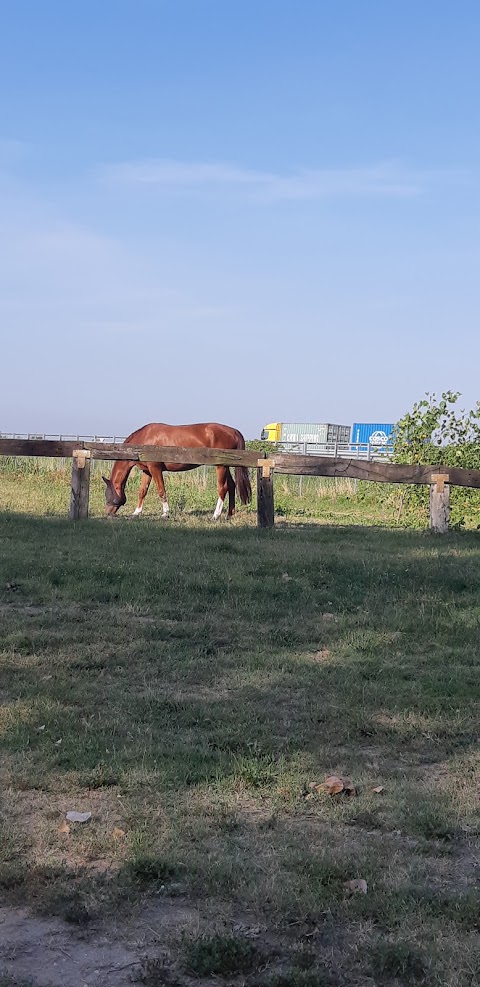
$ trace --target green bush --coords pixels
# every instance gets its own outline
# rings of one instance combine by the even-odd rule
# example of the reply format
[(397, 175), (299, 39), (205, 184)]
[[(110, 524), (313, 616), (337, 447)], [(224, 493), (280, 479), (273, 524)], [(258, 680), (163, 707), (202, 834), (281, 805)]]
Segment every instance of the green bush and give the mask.
[[(395, 426), (393, 459), (395, 463), (421, 464), (480, 469), (480, 402), (470, 411), (461, 410), (457, 411), (455, 407), (460, 396), (459, 392), (445, 391), (439, 400), (435, 394), (428, 394), (403, 416)], [(480, 509), (480, 492), (474, 489), (454, 487), (451, 492), (451, 525), (459, 528)], [(429, 491), (427, 485), (406, 487), (403, 502), (403, 516), (412, 524), (423, 524), (428, 515)]]

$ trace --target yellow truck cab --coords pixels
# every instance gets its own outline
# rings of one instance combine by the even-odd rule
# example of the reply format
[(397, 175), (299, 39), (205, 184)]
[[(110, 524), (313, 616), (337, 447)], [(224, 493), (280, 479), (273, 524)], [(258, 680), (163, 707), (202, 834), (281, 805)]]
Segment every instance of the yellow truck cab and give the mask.
[(261, 440), (266, 441), (276, 442), (280, 441), (282, 424), (280, 423), (272, 423), (264, 426), (261, 433)]

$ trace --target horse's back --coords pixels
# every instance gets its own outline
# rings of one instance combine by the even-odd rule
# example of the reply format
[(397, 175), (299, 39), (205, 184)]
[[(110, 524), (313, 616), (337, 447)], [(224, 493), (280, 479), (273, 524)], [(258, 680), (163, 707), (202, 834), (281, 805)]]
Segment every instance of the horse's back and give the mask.
[(218, 423), (201, 423), (186, 425), (171, 425), (163, 423), (150, 423), (130, 434), (125, 440), (125, 444), (167, 446), (177, 446), (187, 448), (201, 446), (215, 448), (244, 448), (244, 439), (240, 432), (235, 428)]

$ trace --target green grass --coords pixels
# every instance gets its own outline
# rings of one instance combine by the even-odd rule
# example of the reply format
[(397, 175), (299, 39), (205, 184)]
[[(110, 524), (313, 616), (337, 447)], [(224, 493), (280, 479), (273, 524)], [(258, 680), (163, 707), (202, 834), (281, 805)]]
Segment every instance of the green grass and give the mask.
[(183, 949), (185, 967), (187, 971), (197, 977), (212, 975), (228, 976), (237, 974), (250, 972), (256, 960), (256, 951), (252, 942), (239, 936), (220, 934), (204, 935), (184, 940)]
[[(346, 478), (299, 477), (275, 474), (275, 508), (278, 523), (317, 522), (331, 524), (410, 528), (422, 529), (429, 525), (429, 491), (427, 486), (413, 488), (402, 485), (375, 484)], [(0, 484), (4, 509), (26, 513), (65, 516), (69, 508), (71, 461), (55, 459), (4, 458), (0, 462)], [(172, 513), (185, 519), (211, 515), (217, 498), (215, 471), (203, 467), (191, 472), (166, 475), (167, 492)], [(452, 487), (450, 522), (452, 529), (478, 529), (480, 521), (480, 490)], [(92, 516), (104, 516), (104, 488), (101, 478), (102, 473), (108, 475), (112, 464), (93, 461), (92, 469), (90, 512)], [(127, 489), (128, 503), (123, 512), (129, 512), (135, 507), (140, 475), (135, 469), (129, 479)], [(146, 516), (157, 517), (162, 513), (153, 483), (144, 508)], [(244, 513), (254, 522), (254, 506)], [(21, 485), (21, 496), (17, 495)]]
[[(0, 588), (1, 738), (0, 881), (3, 901), (23, 902), (77, 924), (125, 911), (146, 896), (192, 902), (199, 917), (195, 936), (199, 965), (217, 950), (220, 976), (234, 976), (225, 967), (236, 925), (261, 928), (254, 950), (268, 960), (246, 975), (248, 983), (278, 985), (413, 983), (467, 987), (478, 985), (478, 696), (480, 536), (474, 531), (435, 538), (427, 532), (321, 524), (280, 523), (274, 532), (257, 532), (249, 512), (214, 526), (198, 505), (163, 523), (152, 514), (135, 521), (93, 519), (72, 525), (61, 516), (69, 492), (62, 477), (35, 486), (28, 475), (13, 487), (11, 474), (0, 476)], [(331, 798), (308, 787), (333, 773), (351, 778), (357, 794)], [(62, 834), (58, 829), (69, 809), (93, 812), (91, 821)], [(182, 937), (172, 947), (179, 970), (194, 970)], [(368, 881), (368, 894), (349, 894), (344, 884), (358, 877)], [(101, 511), (100, 487), (93, 486), (94, 514)], [(152, 959), (144, 982), (156, 983)]]
[[(341, 523), (393, 525), (401, 503), (401, 489), (387, 487), (381, 489), (370, 484), (356, 484), (354, 480), (279, 476), (275, 479), (275, 499), (277, 518), (281, 523), (293, 519), (300, 520), (304, 519), (329, 521), (335, 518)], [(59, 460), (2, 460), (1, 483), (2, 502), (5, 509), (37, 515), (62, 516), (67, 515), (70, 493), (70, 468)], [(199, 515), (211, 516), (217, 499), (215, 470), (200, 469), (182, 474), (170, 474), (165, 477), (171, 512), (175, 515), (197, 520)], [(101, 479), (102, 473), (108, 475), (112, 463), (93, 463), (90, 502), (90, 515), (97, 518), (104, 515), (104, 486)], [(134, 470), (129, 479), (127, 489), (128, 503), (122, 512), (129, 513), (135, 507), (140, 478), (139, 472)], [(146, 516), (157, 517), (162, 513), (160, 503), (153, 484), (143, 508)], [(252, 506), (245, 514), (254, 524), (256, 507)]]
[(407, 983), (424, 983), (429, 979), (428, 970), (428, 959), (425, 951), (411, 946), (404, 942), (394, 942), (382, 941), (372, 952), (372, 967), (375, 974), (380, 980), (389, 982), (393, 978), (398, 978)]

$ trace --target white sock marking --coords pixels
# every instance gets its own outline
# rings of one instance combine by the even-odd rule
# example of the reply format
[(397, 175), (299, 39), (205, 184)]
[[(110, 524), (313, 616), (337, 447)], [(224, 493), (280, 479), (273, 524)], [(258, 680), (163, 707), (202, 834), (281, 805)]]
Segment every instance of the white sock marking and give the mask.
[(166, 518), (169, 514), (169, 507), (168, 502), (163, 502), (162, 509), (162, 516)]
[(224, 501), (220, 498), (219, 497), (217, 503), (213, 516), (213, 520), (217, 520), (221, 516), (224, 504)]
[(141, 506), (137, 506), (133, 512), (132, 517), (137, 516), (141, 514), (143, 509), (143, 505)]

